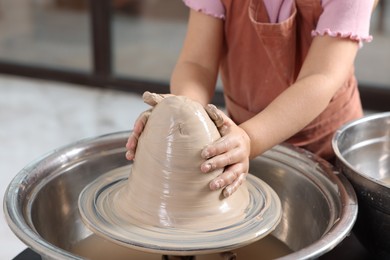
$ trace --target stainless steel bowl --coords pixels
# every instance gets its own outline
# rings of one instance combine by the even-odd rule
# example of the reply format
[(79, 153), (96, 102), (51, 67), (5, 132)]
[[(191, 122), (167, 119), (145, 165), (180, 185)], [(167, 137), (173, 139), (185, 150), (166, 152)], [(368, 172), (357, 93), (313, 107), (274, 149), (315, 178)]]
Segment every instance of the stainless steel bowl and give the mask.
[[(4, 206), (5, 215), (10, 227), (21, 240), (46, 259), (80, 259), (75, 250), (75, 246), (81, 241), (93, 236), (81, 220), (77, 204), (79, 194), (85, 186), (107, 171), (129, 164), (124, 158), (124, 148), (129, 132), (121, 132), (81, 141), (54, 151), (25, 167), (11, 182), (5, 195)], [(251, 161), (251, 172), (265, 181), (276, 191), (282, 201), (283, 213), (281, 222), (272, 235), (289, 247), (294, 252), (285, 254), (286, 259), (305, 259), (317, 257), (329, 251), (342, 241), (350, 232), (357, 216), (357, 201), (352, 187), (346, 179), (335, 172), (331, 165), (308, 153), (283, 144), (272, 149), (263, 155)], [(114, 250), (114, 245), (105, 244), (107, 250)], [(129, 256), (130, 260), (137, 258)]]
[(357, 221), (354, 231), (359, 239), (373, 254), (390, 259), (390, 112), (373, 114), (354, 121), (344, 126), (337, 131), (334, 136), (332, 145), (337, 157), (337, 165), (350, 181), (355, 189), (358, 198), (359, 210)]

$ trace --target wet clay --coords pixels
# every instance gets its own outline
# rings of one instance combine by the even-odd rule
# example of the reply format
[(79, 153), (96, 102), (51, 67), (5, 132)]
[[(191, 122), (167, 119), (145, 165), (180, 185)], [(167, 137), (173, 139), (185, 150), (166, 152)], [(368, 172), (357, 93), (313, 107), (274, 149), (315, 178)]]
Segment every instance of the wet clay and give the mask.
[(246, 185), (242, 185), (231, 197), (224, 198), (220, 190), (212, 192), (209, 188), (210, 181), (222, 173), (222, 169), (205, 174), (200, 171), (200, 164), (205, 161), (201, 157), (201, 150), (209, 144), (220, 138), (219, 131), (204, 109), (200, 104), (185, 97), (173, 96), (164, 99), (155, 106), (139, 139), (136, 154), (127, 186), (118, 193), (115, 206), (119, 214), (126, 215), (147, 225), (202, 230), (208, 230), (220, 228), (235, 223), (243, 218), (248, 203), (249, 197)]
[[(148, 225), (141, 220), (136, 220), (130, 212), (125, 214), (117, 206), (126, 204), (118, 203), (118, 199), (123, 199), (120, 194), (121, 191), (127, 191), (129, 172), (131, 172), (131, 165), (117, 168), (106, 173), (87, 186), (81, 193), (79, 197), (79, 207), (82, 219), (87, 226), (98, 234), (119, 244), (148, 252), (175, 255), (193, 255), (220, 252), (237, 248), (254, 242), (270, 233), (274, 229), (281, 219), (281, 203), (276, 193), (263, 181), (250, 174), (247, 176), (246, 185), (249, 196), (249, 203), (244, 213), (243, 219), (231, 225), (218, 229), (213, 226), (208, 230), (203, 230), (169, 227), (163, 227)], [(202, 220), (191, 219), (187, 221), (192, 222), (213, 221), (209, 216), (198, 216)], [(219, 216), (214, 216), (219, 220)]]
[(213, 115), (213, 121), (201, 105), (184, 97), (172, 96), (165, 98), (160, 98), (151, 113), (139, 139), (133, 164), (111, 170), (84, 188), (79, 197), (79, 207), (81, 216), (85, 224), (96, 233), (114, 242), (127, 247), (153, 253), (160, 253), (168, 255), (193, 255), (227, 251), (255, 242), (275, 229), (281, 218), (281, 204), (277, 195), (266, 183), (254, 176), (249, 174), (246, 181), (231, 196), (224, 198), (222, 190), (210, 191), (209, 182), (222, 173), (222, 170), (216, 170), (209, 173), (202, 173), (199, 168), (204, 161), (200, 155), (203, 148), (220, 138), (220, 134), (214, 122), (219, 119)]

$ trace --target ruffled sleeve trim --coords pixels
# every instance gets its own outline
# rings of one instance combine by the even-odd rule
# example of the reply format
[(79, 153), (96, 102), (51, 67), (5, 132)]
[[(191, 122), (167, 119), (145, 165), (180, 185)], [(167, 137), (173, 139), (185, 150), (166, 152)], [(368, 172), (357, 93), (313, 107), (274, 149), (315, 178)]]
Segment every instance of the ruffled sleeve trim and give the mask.
[(362, 46), (362, 43), (365, 42), (371, 42), (373, 38), (371, 35), (363, 36), (355, 34), (354, 34), (351, 32), (334, 32), (329, 29), (323, 29), (321, 30), (313, 30), (311, 34), (313, 35), (311, 36), (322, 36), (327, 35), (333, 37), (349, 38), (350, 39), (356, 41), (358, 41), (360, 46)]
[(194, 0), (183, 0), (184, 4), (190, 8), (194, 10), (205, 14), (219, 19), (225, 19), (225, 11), (223, 6), (221, 3), (212, 5), (203, 4), (204, 1)]

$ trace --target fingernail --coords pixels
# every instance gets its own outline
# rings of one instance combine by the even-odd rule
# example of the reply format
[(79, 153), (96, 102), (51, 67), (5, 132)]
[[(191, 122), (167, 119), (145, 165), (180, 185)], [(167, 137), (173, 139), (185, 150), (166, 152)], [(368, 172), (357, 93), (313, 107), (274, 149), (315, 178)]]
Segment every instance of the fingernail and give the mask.
[(126, 158), (130, 160), (133, 159), (134, 155), (135, 154), (131, 151), (127, 151), (126, 154)]
[(212, 167), (212, 165), (208, 163), (201, 166), (203, 167), (201, 168), (202, 172), (208, 172)]
[(202, 158), (207, 159), (209, 158), (209, 153), (207, 149), (204, 149), (201, 154)]
[(223, 125), (219, 130), (221, 134), (223, 134), (227, 132), (228, 128), (226, 125)]
[(210, 183), (210, 186), (211, 190), (215, 190), (220, 189), (223, 185), (223, 180), (219, 179), (220, 180), (215, 180)]
[(229, 197), (232, 193), (232, 192), (230, 187), (226, 187), (223, 192), (223, 194), (225, 198)]

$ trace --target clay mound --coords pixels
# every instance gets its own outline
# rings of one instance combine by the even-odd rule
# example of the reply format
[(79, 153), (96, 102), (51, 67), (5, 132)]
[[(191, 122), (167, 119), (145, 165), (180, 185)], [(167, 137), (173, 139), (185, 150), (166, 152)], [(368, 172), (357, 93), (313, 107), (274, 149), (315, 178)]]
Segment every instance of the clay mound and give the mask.
[(212, 192), (209, 188), (209, 182), (220, 174), (221, 170), (205, 174), (200, 171), (200, 166), (203, 161), (200, 154), (204, 147), (218, 139), (220, 135), (214, 123), (200, 104), (184, 97), (178, 96), (164, 98), (153, 110), (143, 132), (139, 139), (136, 154), (129, 177), (128, 182), (117, 195), (118, 202), (114, 205), (118, 214), (126, 215), (140, 223), (153, 226), (203, 230), (217, 229), (234, 224), (245, 217), (245, 211), (249, 202), (249, 195), (245, 183), (231, 196), (225, 199), (220, 190)]

